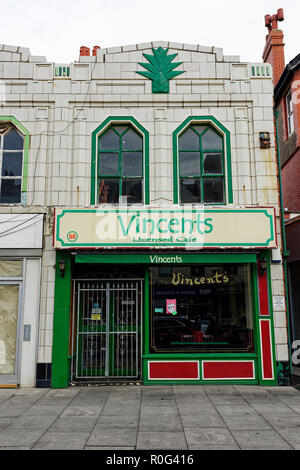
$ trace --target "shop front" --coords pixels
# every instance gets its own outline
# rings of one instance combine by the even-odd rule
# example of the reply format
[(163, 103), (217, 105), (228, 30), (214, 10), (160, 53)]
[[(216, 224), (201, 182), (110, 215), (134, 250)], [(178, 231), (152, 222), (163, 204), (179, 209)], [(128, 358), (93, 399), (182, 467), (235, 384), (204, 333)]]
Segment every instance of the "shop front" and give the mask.
[(274, 208), (204, 209), (191, 208), (182, 210), (177, 206), (172, 208), (108, 209), (56, 209), (54, 244), (57, 256), (53, 342), (52, 387), (66, 387), (70, 382), (83, 383), (121, 381), (138, 381), (144, 384), (184, 384), (223, 383), (272, 385), (277, 384), (270, 271), (271, 261), (271, 250), (277, 248)]

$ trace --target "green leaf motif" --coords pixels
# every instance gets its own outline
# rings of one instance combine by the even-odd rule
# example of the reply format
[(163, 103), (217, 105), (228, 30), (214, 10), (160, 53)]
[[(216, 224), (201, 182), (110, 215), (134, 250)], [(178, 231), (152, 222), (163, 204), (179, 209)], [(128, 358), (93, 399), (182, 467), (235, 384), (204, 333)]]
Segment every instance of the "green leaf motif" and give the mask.
[(143, 56), (147, 59), (149, 63), (138, 63), (148, 71), (137, 71), (137, 73), (151, 80), (152, 80), (152, 93), (169, 93), (169, 80), (185, 72), (183, 71), (174, 71), (175, 68), (182, 64), (182, 62), (176, 62), (172, 63), (178, 53), (168, 55), (168, 47), (166, 50), (160, 47), (156, 49), (152, 49), (154, 55), (143, 53)]

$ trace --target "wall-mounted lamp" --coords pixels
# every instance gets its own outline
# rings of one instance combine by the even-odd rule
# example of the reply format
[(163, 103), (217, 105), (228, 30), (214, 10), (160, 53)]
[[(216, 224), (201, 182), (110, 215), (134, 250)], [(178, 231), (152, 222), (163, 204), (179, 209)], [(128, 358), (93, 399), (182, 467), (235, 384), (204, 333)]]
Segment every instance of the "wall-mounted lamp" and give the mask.
[(65, 267), (66, 263), (65, 260), (59, 260), (59, 268), (62, 279), (63, 278), (65, 273)]
[(270, 148), (270, 133), (268, 132), (261, 132), (259, 133), (260, 143), (260, 148), (262, 149), (266, 149)]
[(260, 262), (260, 276), (264, 276), (267, 270), (268, 264), (267, 260), (263, 259), (261, 259)]

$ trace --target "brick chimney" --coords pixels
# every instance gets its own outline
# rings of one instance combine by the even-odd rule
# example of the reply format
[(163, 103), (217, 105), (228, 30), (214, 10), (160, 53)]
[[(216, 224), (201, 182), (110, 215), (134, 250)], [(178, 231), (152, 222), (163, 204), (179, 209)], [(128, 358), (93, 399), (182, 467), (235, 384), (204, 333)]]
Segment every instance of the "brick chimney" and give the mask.
[(273, 83), (275, 88), (277, 83), (285, 68), (284, 45), (283, 39), (284, 37), (282, 30), (278, 29), (278, 22), (284, 20), (284, 14), (283, 9), (278, 9), (277, 14), (265, 16), (265, 25), (268, 29), (269, 34), (266, 37), (266, 42), (262, 57), (264, 62), (271, 63), (273, 70)]

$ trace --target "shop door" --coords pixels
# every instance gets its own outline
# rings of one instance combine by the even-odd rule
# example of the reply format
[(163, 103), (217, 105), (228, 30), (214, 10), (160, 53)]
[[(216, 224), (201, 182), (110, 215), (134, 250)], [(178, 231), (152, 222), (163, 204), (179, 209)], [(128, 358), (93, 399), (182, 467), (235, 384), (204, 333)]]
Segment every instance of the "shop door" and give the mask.
[(0, 384), (18, 384), (19, 344), (19, 307), (20, 304), (21, 282), (5, 281), (1, 281), (0, 284)]
[(141, 310), (142, 284), (141, 280), (111, 281), (95, 281), (75, 280), (74, 285), (73, 328), (74, 335), (73, 340), (73, 356), (72, 377), (75, 381), (86, 379), (94, 380), (109, 379), (125, 379), (136, 380), (140, 379), (141, 333)]

